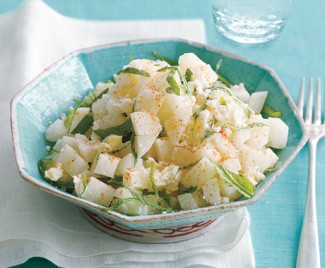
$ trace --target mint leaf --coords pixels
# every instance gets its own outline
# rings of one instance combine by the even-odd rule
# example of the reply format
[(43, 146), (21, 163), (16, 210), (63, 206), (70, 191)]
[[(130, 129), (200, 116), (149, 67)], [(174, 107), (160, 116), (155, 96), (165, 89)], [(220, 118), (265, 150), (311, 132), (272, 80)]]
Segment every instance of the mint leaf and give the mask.
[(201, 141), (201, 143), (209, 137), (215, 133), (215, 131), (211, 129), (207, 129)]
[(130, 133), (131, 133), (132, 129), (132, 123), (130, 117), (129, 119), (120, 125), (112, 127), (105, 129), (100, 129), (94, 130), (94, 133), (99, 136), (99, 137), (104, 138), (110, 135), (114, 135), (125, 136)]
[(171, 59), (161, 55), (156, 52), (152, 52), (152, 54), (155, 58), (159, 60), (164, 61), (173, 66), (178, 64), (177, 61)]
[(71, 134), (78, 134), (76, 133), (83, 134), (87, 132), (87, 131), (92, 125), (94, 121), (92, 112), (89, 112), (78, 124), (71, 132)]
[(197, 186), (189, 186), (191, 187), (186, 187), (182, 188), (179, 190), (179, 194), (192, 193), (196, 191), (197, 190)]
[(166, 90), (167, 93), (172, 94), (180, 95), (180, 90), (179, 86), (176, 81), (174, 77), (173, 78), (174, 73), (170, 72), (172, 73), (167, 77), (167, 81), (169, 85), (169, 86)]
[(251, 198), (254, 194), (255, 186), (245, 177), (238, 174), (236, 174), (228, 170), (219, 164), (213, 163), (219, 176), (232, 186), (247, 198)]
[(144, 76), (146, 77), (150, 77), (150, 74), (147, 72), (146, 71), (131, 67), (127, 67), (121, 70), (117, 73), (118, 75), (121, 74), (132, 74)]
[(197, 163), (202, 159), (198, 160), (188, 165), (181, 168), (179, 169), (182, 170), (191, 168), (197, 164)]
[(115, 210), (123, 204), (123, 201), (122, 200), (118, 200), (117, 203), (116, 202), (113, 206), (112, 204), (111, 206), (106, 208), (107, 211)]
[(135, 148), (135, 134), (132, 126), (132, 132), (130, 142), (131, 148), (131, 152), (134, 158), (134, 166), (135, 166), (138, 160), (138, 155)]
[(70, 112), (67, 116), (64, 121), (64, 125), (67, 130), (71, 125), (76, 112), (77, 108), (74, 108), (74, 109), (70, 111)]
[(228, 87), (231, 87), (232, 85), (229, 81), (219, 74), (217, 74), (218, 76), (218, 80), (224, 84)]
[(185, 74), (185, 78), (188, 82), (191, 81), (192, 75), (193, 75), (192, 71), (188, 68), (187, 67)]
[(174, 211), (170, 208), (166, 208), (159, 205), (151, 201), (147, 198), (139, 193), (130, 188), (125, 185), (124, 186), (125, 188), (129, 190), (133, 197), (133, 198), (137, 200), (143, 204), (154, 209), (156, 209), (165, 212), (172, 212)]
[[(172, 94), (180, 95), (180, 88), (174, 77), (175, 73), (177, 72), (182, 80), (182, 78), (185, 80), (181, 74), (179, 72), (177, 67), (173, 66), (165, 66), (157, 71), (157, 72), (161, 72), (166, 70), (170, 70), (170, 72), (166, 79), (169, 85), (169, 86), (166, 90), (167, 93)], [(186, 80), (185, 82), (188, 88), (188, 86)], [(188, 91), (189, 91), (189, 89), (185, 90)], [(183, 80), (182, 82), (184, 82)]]
[(92, 91), (82, 100), (74, 100), (74, 101), (78, 106), (79, 107), (91, 107), (94, 102), (98, 99), (102, 97), (103, 95), (108, 93), (109, 89), (107, 88), (100, 93), (101, 94), (95, 95), (97, 94), (93, 91)]
[(204, 111), (207, 107), (207, 106), (205, 103), (204, 105), (198, 108), (193, 114), (193, 116), (195, 120), (196, 121), (199, 116), (200, 112)]
[(282, 115), (283, 114), (279, 111), (274, 110), (273, 108), (267, 105), (264, 105), (262, 110), (262, 114), (265, 115), (270, 116), (268, 117), (280, 118)]
[(152, 162), (151, 164), (149, 177), (150, 179), (151, 184), (154, 191), (156, 197), (159, 198), (159, 194), (154, 180), (155, 162)]

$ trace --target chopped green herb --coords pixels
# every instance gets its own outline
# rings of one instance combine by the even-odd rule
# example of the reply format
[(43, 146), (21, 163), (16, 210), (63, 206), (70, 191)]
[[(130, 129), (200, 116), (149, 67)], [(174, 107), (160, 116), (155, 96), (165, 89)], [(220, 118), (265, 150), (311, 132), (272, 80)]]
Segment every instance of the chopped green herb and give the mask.
[(163, 207), (158, 204), (155, 203), (151, 201), (147, 198), (141, 194), (137, 192), (125, 185), (124, 186), (125, 188), (129, 190), (133, 197), (133, 198), (137, 200), (143, 204), (154, 209), (156, 209), (164, 212), (168, 212), (169, 213), (174, 211), (170, 208), (167, 208)]
[(150, 77), (150, 74), (147, 72), (146, 71), (131, 67), (126, 67), (126, 68), (121, 70), (117, 73), (118, 75), (121, 74), (132, 74), (139, 75), (147, 77)]
[(126, 148), (126, 147), (130, 145), (130, 142), (129, 142), (122, 147), (116, 150), (111, 152), (111, 154), (114, 154), (119, 152)]
[(260, 127), (267, 126), (267, 125), (261, 122), (255, 122), (253, 123), (252, 123), (248, 125), (247, 124), (247, 128)]
[(109, 89), (107, 88), (100, 93), (101, 94), (96, 95), (96, 93), (92, 91), (82, 100), (74, 100), (74, 101), (78, 106), (79, 107), (91, 107), (94, 102), (98, 99), (102, 97), (103, 95), (108, 93)]
[(207, 106), (205, 103), (204, 105), (198, 108), (193, 114), (193, 116), (195, 120), (196, 121), (202, 111), (204, 111), (207, 107)]
[(176, 66), (166, 66), (164, 67), (163, 67), (157, 70), (157, 72), (161, 72), (166, 70), (170, 70), (175, 72), (179, 70), (178, 69)]
[(232, 186), (247, 198), (249, 198), (253, 196), (255, 187), (247, 178), (238, 174), (236, 174), (228, 170), (219, 164), (213, 163), (219, 176)]
[(138, 156), (137, 152), (135, 148), (135, 134), (132, 126), (132, 131), (130, 143), (131, 145), (131, 152), (134, 158), (134, 166), (135, 166), (138, 160)]
[(53, 156), (57, 153), (55, 153), (43, 158), (38, 161), (38, 168), (41, 175), (45, 178), (45, 171), (52, 167), (55, 163)]
[(161, 55), (156, 52), (152, 52), (152, 54), (155, 58), (159, 60), (164, 61), (173, 66), (178, 64), (177, 61), (171, 59)]
[(82, 173), (81, 177), (83, 186), (84, 188), (82, 193), (80, 197), (82, 197), (85, 192), (86, 192), (87, 186), (87, 181), (88, 179), (86, 174), (84, 173)]
[(182, 170), (191, 168), (197, 164), (200, 160), (198, 160), (188, 165), (181, 168), (179, 169)]
[(76, 112), (77, 108), (74, 108), (74, 109), (70, 111), (70, 112), (67, 116), (64, 121), (64, 125), (67, 130), (71, 125)]
[(130, 56), (130, 61), (132, 61), (136, 59), (132, 56)]
[(78, 124), (71, 132), (71, 134), (78, 134), (76, 133), (83, 134), (87, 132), (87, 131), (92, 125), (94, 121), (92, 112), (89, 112)]
[(159, 191), (161, 192), (158, 192), (160, 197), (164, 199), (169, 207), (171, 206), (171, 196), (165, 193), (166, 192)]
[(109, 178), (106, 182), (106, 183), (111, 184), (122, 186), (123, 184), (123, 177), (121, 176), (117, 176), (113, 178)]
[(197, 190), (197, 186), (193, 186), (191, 185), (190, 187), (180, 188), (179, 193), (179, 194), (192, 193), (196, 191)]
[(215, 131), (211, 129), (207, 129), (201, 141), (201, 143), (209, 137), (215, 133)]
[(188, 82), (184, 76), (178, 71), (180, 70), (177, 70), (178, 73), (181, 79), (181, 83), (184, 85), (185, 89), (185, 93), (187, 94), (191, 94), (191, 92), (190, 88), (188, 84)]
[(70, 192), (72, 192), (74, 189), (74, 183), (72, 182), (68, 182), (57, 180), (59, 181), (53, 181), (45, 178), (43, 179), (54, 186), (61, 188), (61, 190), (66, 191), (66, 190)]
[(188, 82), (191, 81), (193, 73), (192, 72), (189, 68), (187, 68), (185, 74), (185, 78)]
[(169, 85), (169, 86), (166, 90), (167, 93), (172, 94), (180, 95), (180, 88), (174, 77), (175, 73), (178, 72), (178, 68), (173, 66), (166, 66), (162, 68), (157, 71), (159, 72), (167, 70), (171, 70), (169, 74), (166, 79)]
[(99, 136), (99, 137), (104, 138), (108, 136), (113, 134), (114, 135), (124, 136), (128, 134), (132, 131), (132, 123), (130, 117), (129, 119), (120, 125), (112, 127), (105, 129), (100, 129), (94, 130), (94, 133)]
[(274, 167), (270, 167), (266, 169), (265, 168), (264, 174), (276, 171), (277, 169), (275, 166)]
[(279, 111), (274, 110), (273, 108), (268, 105), (264, 105), (262, 110), (262, 114), (266, 115), (270, 117), (279, 118), (282, 116), (282, 113)]
[(150, 172), (149, 176), (152, 187), (154, 191), (155, 196), (158, 198), (159, 198), (159, 194), (154, 180), (155, 162), (151, 162)]
[(218, 80), (224, 84), (228, 87), (231, 87), (232, 85), (229, 81), (219, 74), (218, 75)]
[(174, 77), (170, 74), (167, 78), (167, 83), (168, 81), (169, 86), (166, 90), (167, 93), (172, 94), (180, 95), (180, 90), (179, 86), (176, 81)]
[(227, 103), (225, 99), (223, 99), (225, 98), (221, 96), (219, 102), (220, 100), (220, 105), (226, 105)]

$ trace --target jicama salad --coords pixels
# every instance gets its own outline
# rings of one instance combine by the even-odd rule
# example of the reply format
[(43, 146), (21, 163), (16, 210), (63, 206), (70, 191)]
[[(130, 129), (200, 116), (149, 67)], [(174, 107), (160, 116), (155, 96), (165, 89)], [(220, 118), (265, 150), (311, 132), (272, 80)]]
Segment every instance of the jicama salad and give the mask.
[[(145, 215), (171, 212), (228, 203), (239, 199), (252, 197), (257, 184), (264, 179), (267, 172), (274, 170), (278, 159), (274, 149), (281, 149), (286, 146), (288, 135), (288, 127), (281, 119), (281, 113), (264, 104), (268, 91), (257, 92), (249, 94), (243, 83), (232, 85), (193, 53), (182, 54), (176, 62), (153, 52), (157, 60), (134, 59), (113, 77), (113, 81), (101, 82), (82, 100), (75, 100), (75, 107), (70, 107), (70, 111), (51, 123), (45, 134), (50, 154), (39, 161), (39, 169), (44, 179), (55, 186), (78, 197), (95, 203), (103, 209), (114, 210), (127, 215)], [(262, 118), (262, 111), (270, 116)]]

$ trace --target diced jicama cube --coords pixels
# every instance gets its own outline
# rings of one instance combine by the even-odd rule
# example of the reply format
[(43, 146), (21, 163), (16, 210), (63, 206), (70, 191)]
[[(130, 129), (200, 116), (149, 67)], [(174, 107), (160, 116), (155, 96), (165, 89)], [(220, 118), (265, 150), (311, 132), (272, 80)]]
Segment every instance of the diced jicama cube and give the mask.
[(186, 70), (190, 69), (192, 73), (192, 79), (190, 80), (195, 80), (197, 79), (202, 82), (207, 86), (217, 81), (218, 76), (217, 76), (216, 72), (212, 70), (211, 66), (207, 64), (200, 59), (193, 53), (186, 53), (179, 57), (179, 58), (178, 62), (182, 73), (185, 74)]
[(237, 200), (241, 195), (236, 189), (228, 184), (224, 179), (220, 178), (219, 177), (218, 182), (219, 186), (221, 195), (222, 197), (226, 197), (229, 198), (230, 201)]
[(199, 207), (206, 207), (208, 205), (206, 200), (205, 199), (203, 192), (203, 190), (201, 189), (197, 190), (195, 192), (191, 193), (192, 195), (195, 199)]
[(208, 180), (203, 184), (202, 188), (204, 196), (205, 199), (208, 205), (216, 205), (221, 203), (221, 199), (220, 190), (217, 178), (212, 178)]
[(184, 193), (186, 194), (179, 195), (178, 198), (179, 203), (182, 209), (185, 210), (194, 209), (199, 207), (197, 202), (194, 196), (190, 193)]
[(116, 189), (115, 192), (114, 197), (116, 198), (123, 199), (128, 198), (132, 198), (132, 195), (129, 190), (124, 187), (120, 187)]
[(74, 137), (67, 136), (63, 136), (62, 138), (58, 140), (53, 148), (55, 151), (60, 152), (63, 147), (67, 144), (73, 148), (77, 152), (79, 152), (78, 143), (76, 138)]
[(224, 160), (218, 163), (228, 170), (234, 173), (238, 174), (241, 169), (241, 164), (238, 158), (232, 159), (229, 158), (229, 159)]
[(112, 178), (113, 178), (118, 164), (120, 160), (120, 158), (114, 155), (104, 154), (106, 153), (103, 153), (99, 154), (95, 161), (93, 163), (90, 170), (91, 171), (97, 174), (106, 176)]
[(173, 150), (173, 145), (167, 137), (162, 137), (164, 138), (159, 138), (155, 140), (154, 145), (156, 156), (158, 160), (159, 161), (166, 162), (170, 162), (171, 157)]
[(162, 129), (159, 120), (154, 114), (147, 112), (135, 112), (130, 115), (130, 116), (135, 134), (136, 135), (158, 135)]
[(214, 164), (208, 159), (204, 157), (201, 160), (186, 172), (186, 174), (182, 176), (181, 181), (182, 183), (185, 187), (196, 186), (200, 189), (204, 183), (208, 180), (216, 176), (216, 170)]
[(242, 172), (246, 175), (255, 175), (251, 173), (255, 173), (260, 180), (263, 177), (261, 177), (257, 174), (256, 174), (257, 172), (261, 174), (268, 168), (273, 167), (276, 162), (277, 162), (278, 158), (278, 156), (269, 148), (261, 150), (259, 150), (252, 148), (246, 147), (248, 148), (243, 148), (240, 154), (240, 161), (242, 165)]
[(45, 136), (46, 140), (53, 142), (55, 142), (59, 139), (66, 135), (67, 135), (67, 131), (64, 125), (64, 121), (60, 119), (58, 119), (52, 124), (51, 124), (45, 133)]
[(122, 136), (114, 135), (110, 135), (103, 139), (103, 142), (108, 144), (109, 146), (109, 152), (112, 152), (118, 150), (123, 146), (122, 143), (123, 143), (122, 140), (123, 137)]
[(252, 132), (247, 128), (243, 128), (245, 129), (241, 129), (231, 134), (230, 139), (232, 143), (236, 149), (240, 150), (244, 147), (246, 146), (246, 142), (251, 138), (252, 134)]
[[(161, 68), (160, 65), (157, 65), (156, 61), (154, 61), (146, 59), (135, 59), (130, 62), (128, 66), (131, 67), (141, 70), (146, 71), (150, 76), (155, 74), (157, 70)], [(165, 64), (161, 65), (164, 66), (165, 66)]]
[(214, 146), (220, 153), (223, 158), (237, 158), (238, 156), (238, 151), (233, 145), (228, 138), (224, 135), (220, 133), (216, 133), (210, 138), (211, 142)]
[(127, 118), (125, 115), (126, 111), (124, 110), (131, 110), (133, 105), (132, 101), (128, 98), (123, 99), (123, 101), (119, 98), (115, 98), (114, 96), (110, 94), (105, 103), (106, 103), (106, 108), (108, 113), (104, 116), (99, 118), (94, 121), (93, 128), (94, 130), (99, 129), (104, 129), (120, 125), (125, 122)]
[(167, 120), (173, 116), (180, 116), (185, 119), (185, 121), (192, 115), (192, 111), (195, 103), (195, 98), (194, 96), (186, 95), (180, 95), (180, 96), (173, 94), (166, 94), (165, 99), (160, 110), (158, 111), (157, 115), (162, 124), (165, 124), (166, 119)]
[(156, 139), (159, 133), (158, 134), (154, 134), (135, 136), (134, 142), (135, 148), (136, 153), (137, 151), (138, 157), (141, 157), (149, 151)]
[(97, 142), (86, 140), (81, 139), (77, 139), (78, 146), (79, 152), (83, 159), (88, 162), (93, 162), (94, 159), (99, 152), (99, 143)]
[(115, 174), (117, 176), (123, 176), (124, 172), (129, 168), (138, 167), (138, 166), (142, 166), (142, 162), (143, 162), (142, 158), (138, 158), (136, 165), (135, 164), (135, 159), (132, 153), (129, 153), (120, 160), (116, 169)]
[(134, 168), (128, 168), (125, 172), (123, 178), (123, 183), (127, 186), (134, 189), (147, 189), (148, 185), (149, 174), (148, 174), (147, 170), (143, 167), (136, 167)]
[(189, 116), (180, 114), (181, 115), (176, 115), (169, 119), (165, 121), (165, 129), (169, 138), (172, 143), (172, 144), (176, 145), (179, 143), (180, 139), (184, 132), (186, 128), (189, 118)]
[(96, 203), (107, 207), (110, 205), (111, 201), (113, 198), (115, 193), (115, 189), (111, 186), (106, 184), (99, 180), (94, 177), (91, 177), (87, 178), (86, 175), (80, 174), (81, 175), (74, 176), (73, 179), (77, 196)]
[(92, 109), (94, 120), (100, 119), (101, 118), (108, 114), (107, 105), (107, 101), (109, 97), (109, 95), (104, 95), (103, 97), (95, 101), (92, 105)]
[(175, 164), (180, 166), (183, 167), (192, 164), (197, 161), (205, 157), (213, 162), (218, 162), (221, 158), (221, 156), (219, 152), (215, 149), (213, 145), (207, 142), (206, 143), (202, 143), (202, 146), (195, 147), (185, 146), (175, 146), (174, 150), (172, 152), (171, 159)]
[(251, 128), (249, 128), (249, 130), (251, 133), (251, 138), (247, 140), (246, 144), (256, 149), (261, 149), (267, 144), (269, 140), (270, 128), (270, 127), (266, 125), (264, 126), (255, 126)]
[(267, 119), (267, 122), (270, 126), (270, 130), (269, 139), (267, 145), (272, 148), (281, 149), (285, 148), (286, 144), (287, 144), (289, 128), (288, 127), (280, 118), (271, 118), (271, 117)]
[(67, 144), (68, 145), (65, 145), (57, 156), (56, 163), (61, 163), (62, 167), (62, 169), (66, 172), (71, 176), (73, 176), (81, 173), (89, 168), (88, 163), (71, 147)]
[(155, 115), (159, 110), (161, 107), (164, 100), (164, 98), (166, 94), (165, 92), (161, 91), (154, 90), (148, 87), (142, 87), (136, 99), (134, 109), (136, 111), (144, 111), (149, 112)]
[(250, 108), (257, 113), (261, 113), (263, 107), (268, 94), (268, 92), (266, 91), (262, 91), (260, 92), (255, 92), (251, 94), (249, 101), (249, 103), (248, 103)]
[(250, 98), (250, 95), (245, 88), (243, 83), (238, 84), (240, 85), (234, 85), (230, 88), (233, 93), (235, 94), (238, 99), (246, 103), (248, 103)]

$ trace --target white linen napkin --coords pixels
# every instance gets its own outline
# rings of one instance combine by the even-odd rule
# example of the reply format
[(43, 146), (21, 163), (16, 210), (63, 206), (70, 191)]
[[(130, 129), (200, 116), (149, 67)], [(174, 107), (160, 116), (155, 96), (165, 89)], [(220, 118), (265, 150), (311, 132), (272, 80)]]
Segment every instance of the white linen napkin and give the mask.
[(6, 267), (22, 263), (32, 257), (44, 257), (60, 266), (69, 267), (163, 267), (256, 267), (249, 229), (249, 216), (247, 210), (243, 209), (229, 215), (212, 230), (197, 238), (187, 241), (169, 244), (148, 245), (124, 241), (105, 234), (98, 230), (82, 217), (78, 207), (33, 187), (21, 180), (17, 171), (12, 146), (9, 119), (9, 102), (21, 87), (54, 61), (78, 48), (125, 40), (161, 37), (179, 37), (201, 42), (205, 42), (204, 22), (200, 20), (144, 21), (116, 21), (104, 22), (79, 20), (65, 17), (57, 13), (40, 1), (34, 0), (26, 3), (15, 12), (0, 17), (0, 106), (2, 110), (0, 114), (0, 123), (2, 127), (0, 140), (0, 267)]

